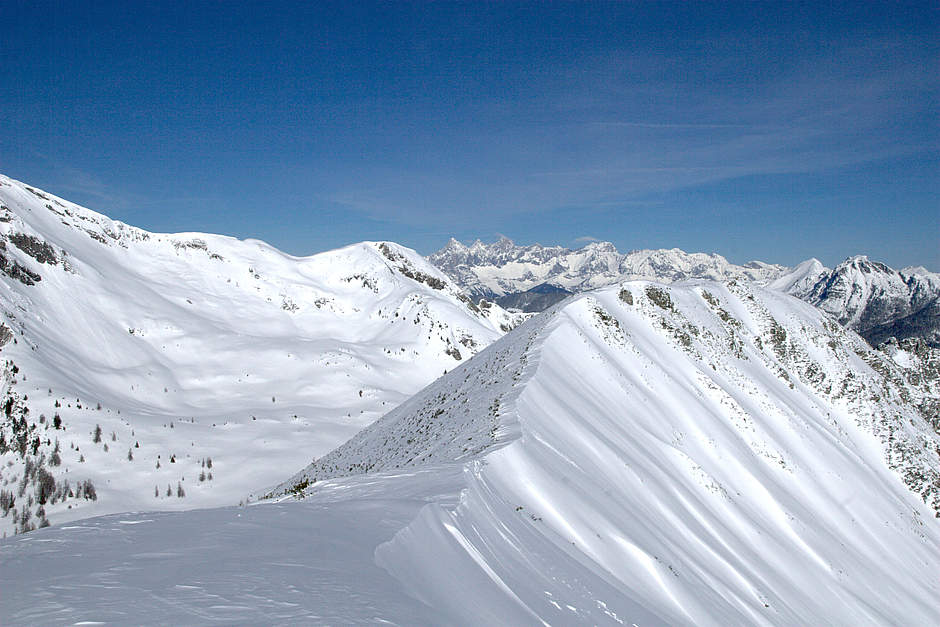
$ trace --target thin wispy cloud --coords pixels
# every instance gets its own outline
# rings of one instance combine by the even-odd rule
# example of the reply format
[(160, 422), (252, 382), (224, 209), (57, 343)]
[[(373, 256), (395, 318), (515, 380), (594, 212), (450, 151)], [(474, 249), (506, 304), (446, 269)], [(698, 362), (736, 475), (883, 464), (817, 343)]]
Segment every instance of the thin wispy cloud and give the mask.
[[(62, 6), (58, 22), (43, 30), (11, 29), (0, 51), (30, 50), (0, 75), (0, 168), (11, 174), (39, 173), (32, 181), (154, 230), (195, 228), (254, 235), (301, 253), (362, 239), (397, 238), (426, 250), (444, 243), (448, 233), (468, 241), (501, 230), (522, 241), (570, 242), (577, 233), (594, 233), (622, 247), (662, 244), (717, 249), (771, 237), (792, 255), (811, 245), (786, 212), (798, 210), (814, 223), (819, 246), (839, 239), (850, 252), (875, 252), (887, 238), (883, 227), (851, 234), (833, 224), (860, 224), (859, 211), (894, 214), (894, 250), (919, 250), (899, 265), (920, 264), (937, 248), (925, 233), (936, 222), (938, 125), (936, 13), (913, 7), (846, 7), (738, 4), (718, 12), (689, 2), (664, 10), (648, 3), (560, 4), (551, 10), (500, 4), (466, 6), (458, 23), (440, 7), (397, 5), (393, 17), (376, 8), (319, 12), (322, 46), (297, 46), (311, 40), (311, 20), (295, 20), (289, 7), (258, 20), (255, 12), (235, 4), (218, 23), (214, 11), (165, 8), (149, 17), (164, 25), (143, 45), (126, 15), (114, 15), (113, 23), (86, 20), (78, 8)], [(115, 41), (112, 47), (73, 48), (58, 43), (69, 36)], [(761, 216), (749, 223), (719, 215), (727, 210)], [(198, 25), (200, 37), (194, 41), (180, 25)], [(355, 23), (355, 42), (331, 39), (349, 31)], [(242, 43), (221, 57), (217, 50), (236, 39)], [(37, 146), (57, 159), (31, 156)], [(15, 9), (22, 19), (32, 5), (22, 4)], [(165, 52), (187, 51), (169, 62)], [(707, 231), (717, 217), (725, 227)]]

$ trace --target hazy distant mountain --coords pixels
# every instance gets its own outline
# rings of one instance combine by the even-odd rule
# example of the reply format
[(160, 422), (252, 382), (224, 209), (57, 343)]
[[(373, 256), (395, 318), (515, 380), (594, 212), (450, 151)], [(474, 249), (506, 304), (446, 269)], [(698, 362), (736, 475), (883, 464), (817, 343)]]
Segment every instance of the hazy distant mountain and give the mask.
[(642, 250), (621, 254), (608, 242), (590, 244), (579, 250), (537, 245), (517, 246), (509, 239), (503, 238), (491, 245), (478, 241), (468, 247), (452, 238), (445, 247), (429, 256), (429, 260), (470, 293), (493, 300), (505, 307), (539, 312), (571, 294), (626, 280), (646, 278), (669, 283), (692, 278), (716, 280), (752, 280), (796, 296), (830, 313), (842, 324), (858, 332), (875, 347), (890, 337), (924, 339), (931, 347), (940, 347), (940, 276), (921, 267), (913, 267), (898, 271), (862, 256), (852, 257), (831, 271), (813, 258), (792, 268), (755, 261), (742, 265), (732, 264), (718, 254), (688, 253), (677, 249), (661, 250)]
[(595, 242), (575, 251), (560, 246), (544, 247), (540, 245), (518, 246), (505, 237), (492, 244), (485, 244), (478, 240), (469, 247), (451, 238), (445, 247), (429, 256), (429, 260), (470, 293), (490, 299), (527, 291), (543, 284), (555, 286), (570, 292), (578, 292), (613, 284), (620, 281), (640, 278), (668, 282), (694, 278), (714, 280), (742, 279), (764, 281), (776, 278), (787, 271), (787, 267), (755, 261), (743, 265), (732, 264), (719, 254), (687, 253), (678, 249), (636, 250), (622, 255), (611, 242)]

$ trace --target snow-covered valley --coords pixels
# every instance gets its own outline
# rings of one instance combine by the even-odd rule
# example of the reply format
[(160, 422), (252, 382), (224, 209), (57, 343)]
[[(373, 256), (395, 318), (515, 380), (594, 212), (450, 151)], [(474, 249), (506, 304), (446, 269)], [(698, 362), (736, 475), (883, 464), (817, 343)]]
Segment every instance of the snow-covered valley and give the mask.
[(116, 515), (26, 534), (1, 543), (2, 612), (14, 624), (96, 621), (107, 624), (228, 623), (336, 624), (889, 625), (935, 625), (940, 614), (940, 523), (940, 439), (915, 404), (917, 393), (894, 361), (811, 306), (786, 295), (744, 284), (631, 282), (578, 296), (525, 323), (278, 487), (269, 500), (243, 507), (172, 513)]
[(0, 391), (6, 412), (0, 425), (0, 487), (14, 502), (3, 508), (0, 531), (7, 533), (109, 512), (232, 505), (275, 483), (337, 445), (442, 374), (498, 338), (519, 320), (492, 304), (480, 308), (414, 251), (389, 243), (364, 243), (306, 258), (293, 258), (261, 242), (204, 234), (153, 234), (118, 222), (11, 179), (0, 177), (0, 252), (3, 269), (0, 297), (4, 369)]

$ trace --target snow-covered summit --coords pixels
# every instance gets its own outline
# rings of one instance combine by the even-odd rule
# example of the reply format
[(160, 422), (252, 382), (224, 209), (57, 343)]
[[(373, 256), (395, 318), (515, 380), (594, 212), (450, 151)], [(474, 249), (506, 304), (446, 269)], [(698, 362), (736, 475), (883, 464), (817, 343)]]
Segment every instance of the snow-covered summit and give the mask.
[(800, 263), (788, 272), (769, 283), (767, 287), (798, 296), (810, 292), (815, 284), (825, 275), (832, 271), (815, 258), (811, 258)]
[(812, 259), (802, 263), (789, 273), (769, 285), (796, 296), (831, 314), (842, 324), (858, 332), (875, 346), (893, 336), (900, 340), (912, 337), (921, 338), (934, 347), (940, 347), (940, 275), (926, 271), (920, 272), (897, 271), (864, 255), (849, 257), (831, 271)]
[[(16, 484), (18, 516), (29, 509), (36, 525), (37, 503), (27, 506), (40, 466), (59, 482), (90, 480), (96, 487), (97, 501), (68, 499), (43, 504), (46, 517), (54, 523), (96, 513), (134, 509), (180, 508), (233, 503), (254, 490), (270, 484), (333, 447), (443, 373), (484, 348), (518, 321), (495, 304), (473, 302), (446, 276), (415, 251), (389, 242), (364, 242), (308, 257), (290, 256), (261, 241), (198, 233), (160, 234), (137, 229), (6, 177), (0, 177), (0, 337), (5, 368), (0, 395), (24, 413), (0, 416), (2, 480)], [(26, 528), (10, 515), (0, 517), (0, 529)], [(102, 430), (101, 442), (93, 442), (97, 424)], [(50, 464), (54, 451), (61, 463)]]

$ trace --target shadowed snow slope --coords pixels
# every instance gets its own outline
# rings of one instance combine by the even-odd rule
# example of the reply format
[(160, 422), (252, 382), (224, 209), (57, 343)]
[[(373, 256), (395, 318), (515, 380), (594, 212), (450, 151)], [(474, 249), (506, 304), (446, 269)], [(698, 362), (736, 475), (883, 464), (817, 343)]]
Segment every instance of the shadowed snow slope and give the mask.
[[(908, 399), (912, 395), (895, 363), (809, 305), (772, 290), (695, 282), (671, 286), (634, 282), (575, 297), (534, 318), (431, 385), (276, 490), (305, 497), (243, 508), (94, 519), (74, 528), (48, 529), (0, 543), (0, 611), (12, 624), (75, 621), (208, 624), (231, 622), (570, 625), (934, 625), (940, 615), (940, 545), (938, 436)], [(55, 569), (55, 592), (43, 587)]]
[[(413, 251), (390, 243), (362, 243), (305, 258), (291, 257), (259, 241), (204, 234), (153, 234), (121, 223), (5, 177), (0, 177), (0, 342), (5, 367), (0, 393), (6, 411), (0, 418), (0, 480), (15, 496), (19, 523), (11, 512), (0, 511), (0, 531), (10, 532), (41, 524), (39, 504), (53, 524), (98, 513), (235, 504), (251, 491), (268, 486), (337, 445), (442, 374), (502, 335), (515, 321), (498, 306), (473, 304), (446, 276)], [(39, 486), (40, 468), (57, 480), (51, 495), (28, 502)], [(77, 484), (88, 479), (96, 486), (97, 501), (75, 497)], [(93, 442), (96, 424), (102, 428), (101, 442)]]

